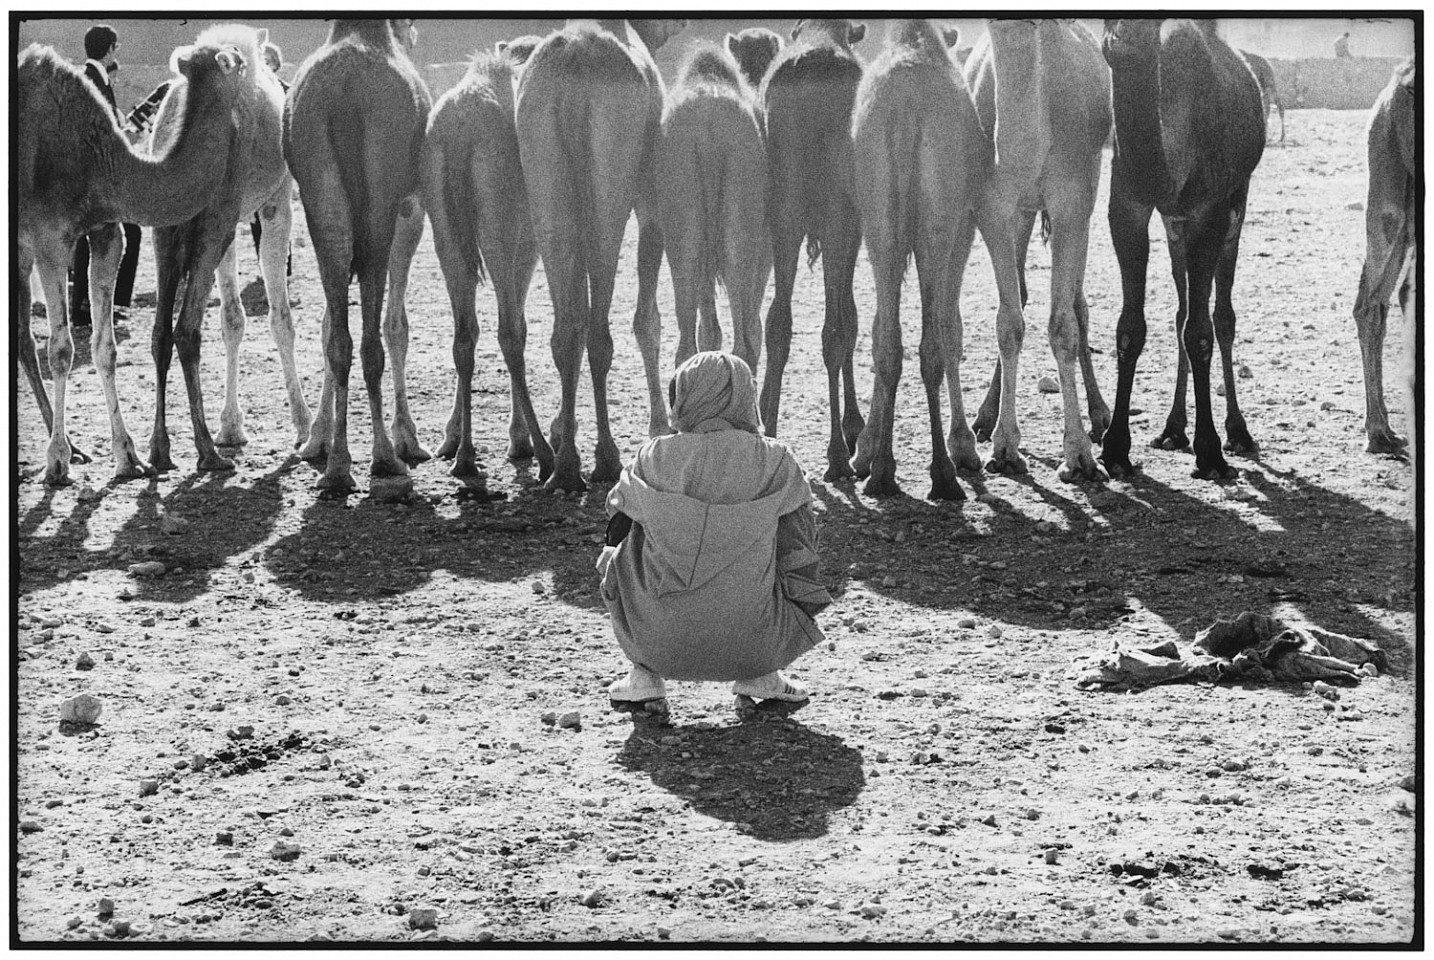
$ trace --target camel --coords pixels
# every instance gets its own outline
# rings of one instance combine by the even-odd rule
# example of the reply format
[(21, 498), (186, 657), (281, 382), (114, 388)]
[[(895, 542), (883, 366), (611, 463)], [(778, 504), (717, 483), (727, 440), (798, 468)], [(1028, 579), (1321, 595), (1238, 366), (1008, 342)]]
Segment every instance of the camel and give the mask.
[[(963, 69), (984, 128), (996, 151), (995, 174), (989, 186), (990, 202), (1012, 227), (1021, 307), (1026, 305), (1025, 260), (1037, 213), (1052, 254), (1049, 337), (1060, 380), (1064, 414), (1063, 459), (1057, 474), (1063, 480), (1106, 478), (1094, 457), (1090, 440), (1101, 437), (1111, 416), (1098, 388), (1089, 350), (1089, 313), (1084, 291), (1090, 220), (1096, 202), (1103, 147), (1111, 128), (1109, 75), (1096, 40), (1078, 20), (997, 20), (988, 21), (988, 33), (980, 38)], [(1015, 425), (1015, 371), (1007, 378), (1003, 361), (999, 360), (973, 427), (978, 441), (988, 441), (1007, 415)], [(1026, 472), (1013, 438), (992, 457), (991, 469)], [(1091, 433), (1085, 433), (1074, 374), (1078, 363), (1085, 386)], [(956, 258), (964, 264), (974, 235), (969, 223), (958, 239)], [(1010, 342), (1003, 336), (1001, 354), (1004, 359)]]
[(651, 54), (686, 21), (646, 20), (638, 21), (575, 21), (544, 39), (521, 72), (516, 108), (519, 153), (530, 205), (535, 238), (545, 269), (554, 306), (553, 355), (561, 380), (561, 406), (548, 435), (555, 450), (554, 470), (544, 483), (549, 490), (585, 491), (576, 443), (575, 395), (585, 347), (591, 367), (598, 438), (593, 481), (616, 481), (622, 465), (608, 422), (606, 383), (611, 364), (612, 342), (608, 321), (619, 254), (627, 221), (636, 208), (639, 221), (639, 294), (634, 326), (648, 377), (650, 432), (665, 431), (665, 404), (658, 368), (660, 325), (654, 296), (663, 247), (652, 203), (651, 182), (654, 150), (660, 131), (664, 88)]
[[(679, 338), (676, 359), (678, 366), (698, 350), (721, 350), (722, 334), (716, 314), (714, 283), (720, 278), (727, 291), (733, 327), (733, 352), (755, 369), (761, 351), (761, 301), (771, 266), (766, 225), (767, 161), (755, 92), (744, 78), (738, 62), (726, 49), (709, 44), (694, 46), (684, 60), (663, 117), (655, 171), (660, 223), (673, 282)], [(696, 330), (699, 308), (703, 319), (699, 337)]]
[(864, 425), (858, 406), (853, 377), (853, 359), (858, 323), (852, 288), (853, 273), (861, 242), (861, 223), (854, 196), (851, 115), (863, 68), (851, 48), (865, 36), (865, 25), (844, 19), (801, 19), (791, 31), (792, 42), (778, 56), (766, 74), (761, 91), (767, 118), (769, 177), (768, 223), (771, 231), (775, 279), (774, 299), (767, 314), (765, 338), (768, 355), (758, 407), (768, 436), (776, 436), (783, 373), (789, 356), (792, 333), (791, 300), (802, 242), (806, 238), (809, 265), (822, 256), (824, 289), (823, 358), (827, 373), (830, 428), (825, 479), (831, 481), (855, 475), (848, 460)]
[(1272, 106), (1278, 111), (1281, 129), (1280, 142), (1283, 143), (1285, 139), (1285, 108), (1279, 92), (1274, 71), (1268, 60), (1257, 54), (1242, 49), (1237, 52), (1247, 62), (1259, 85), (1262, 97), (1263, 115), (1267, 123)]
[[(285, 158), (299, 188), (324, 287), (326, 303), (323, 338), (328, 377), (332, 378), (332, 425), (326, 467), (316, 486), (329, 495), (343, 495), (355, 488), (347, 436), (349, 374), (352, 361), (352, 341), (348, 324), (348, 285), (355, 274), (359, 281), (362, 322), (361, 358), (373, 425), (372, 477), (407, 477), (408, 468), (383, 424), (382, 377), (385, 359), (380, 327), (384, 291), (399, 218), (422, 221), (422, 210), (413, 198), (420, 190), (421, 151), (432, 97), (405, 51), (405, 41), (411, 44), (413, 27), (408, 20), (338, 20), (333, 21), (327, 41), (300, 66), (285, 105), (283, 136)], [(406, 346), (406, 319), (400, 303), (387, 337), (394, 355), (396, 382), (400, 382), (401, 347)], [(330, 408), (321, 397), (319, 417), (311, 433), (329, 416)], [(396, 397), (396, 412), (407, 404)]]
[[(1366, 207), (1366, 254), (1353, 311), (1362, 354), (1365, 391), (1367, 452), (1401, 455), (1408, 441), (1391, 431), (1384, 399), (1382, 359), (1389, 301), (1398, 289), (1407, 332), (1417, 325), (1413, 292), (1417, 274), (1416, 205), (1419, 187), (1417, 164), (1415, 65), (1411, 58), (1400, 65), (1374, 104), (1368, 131), (1368, 191)], [(1406, 333), (1406, 342), (1413, 370), (1413, 334)], [(1412, 411), (1409, 424), (1413, 434)]]
[[(243, 55), (233, 45), (205, 43), (176, 50), (171, 63), (187, 84), (176, 135), (156, 156), (145, 156), (132, 149), (109, 109), (80, 71), (63, 61), (51, 48), (32, 45), (19, 55), (16, 75), (18, 238), (16, 273), (17, 323), (23, 324), (18, 353), (50, 433), (44, 482), (55, 485), (69, 483), (69, 465), (78, 451), (70, 445), (65, 428), (65, 395), (73, 351), (65, 293), (66, 272), (76, 239), (87, 233), (91, 239), (92, 351), (109, 411), (116, 479), (147, 476), (151, 469), (140, 459), (121, 416), (115, 382), (116, 352), (112, 320), (113, 288), (122, 251), (121, 221), (157, 227), (186, 221), (207, 205), (211, 180), (226, 171), (236, 138), (231, 115), (252, 83)], [(31, 301), (29, 278), (38, 267), (43, 285), (51, 333), (48, 349), (54, 396), (53, 408), (46, 397), (29, 325)]]
[(514, 100), (515, 75), (538, 41), (521, 40), (500, 43), (494, 53), (477, 53), (462, 80), (437, 101), (429, 121), (423, 164), (424, 202), (433, 225), (435, 245), (454, 313), (453, 354), (458, 377), (455, 403), (438, 456), (455, 460), (450, 474), (475, 491), (486, 492), (486, 476), (476, 459), (473, 443), (471, 393), (479, 323), (474, 301), (479, 283), (491, 279), (498, 307), (498, 339), (510, 377), (509, 460), (536, 457), (542, 481), (553, 471), (554, 455), (539, 426), (527, 384), (525, 354), (527, 328), (523, 309), (538, 255), (519, 155)]
[[(156, 403), (150, 447), (151, 464), (159, 471), (174, 470), (166, 421), (167, 375), (176, 345), (184, 373), (201, 472), (233, 470), (233, 461), (219, 454), (215, 446), (238, 447), (247, 443), (239, 397), (239, 352), (247, 322), (239, 291), (237, 252), (233, 242), (235, 223), (249, 224), (257, 212), (268, 225), (260, 245), (271, 332), (279, 351), (297, 444), (308, 438), (311, 419), (294, 359), (294, 331), (285, 270), (291, 222), (292, 181), (282, 155), (281, 124), (284, 96), (279, 80), (260, 55), (269, 32), (239, 25), (224, 25), (204, 31), (199, 40), (231, 44), (253, 65), (252, 82), (233, 112), (236, 128), (228, 169), (212, 179), (210, 201), (203, 211), (185, 223), (158, 229), (153, 236), (159, 285), (151, 348), (156, 370)], [(226, 357), (226, 389), (219, 436), (212, 439), (205, 419), (198, 371), (203, 317), (214, 281), (218, 280)], [(154, 119), (151, 146), (158, 149), (178, 135), (184, 79), (173, 82)]]
[(873, 328), (874, 385), (869, 419), (860, 435), (852, 466), (857, 476), (867, 476), (864, 492), (869, 495), (897, 494), (892, 437), (897, 387), (901, 372), (903, 352), (899, 314), (903, 277), (913, 256), (919, 280), (922, 323), (920, 364), (930, 415), (932, 446), (930, 499), (965, 500), (942, 431), (941, 386), (949, 365), (952, 385), (953, 434), (965, 433), (964, 447), (974, 457), (974, 438), (965, 420), (959, 378), (962, 333), (953, 298), (956, 292), (954, 252), (960, 225), (973, 219), (991, 174), (991, 150), (967, 88), (947, 52), (943, 36), (929, 20), (896, 20), (886, 50), (866, 68), (856, 95), (852, 132), (857, 203), (876, 288), (877, 310)]
[[(1158, 209), (1165, 221), (1179, 303), (1176, 324), (1183, 360), (1193, 373), (1196, 409), (1194, 478), (1231, 480), (1238, 474), (1225, 461), (1211, 411), (1209, 373), (1214, 341), (1219, 343), (1226, 396), (1226, 450), (1251, 455), (1257, 449), (1238, 406), (1232, 359), (1236, 319), (1231, 299), (1250, 178), (1264, 151), (1265, 133), (1259, 86), (1246, 64), (1216, 33), (1214, 20), (1107, 20), (1102, 47), (1112, 72), (1115, 143), (1109, 211), (1110, 228), (1122, 276), (1123, 301), (1117, 327), (1117, 391), (1112, 423), (1104, 438), (1101, 461), (1114, 477), (1134, 473), (1130, 458), (1129, 410), (1136, 366), (1145, 341), (1144, 301), (1150, 215)], [(1187, 445), (1184, 376), (1177, 375), (1175, 396), (1165, 429), (1152, 445), (1172, 449)], [(1212, 283), (1216, 302), (1210, 309)]]

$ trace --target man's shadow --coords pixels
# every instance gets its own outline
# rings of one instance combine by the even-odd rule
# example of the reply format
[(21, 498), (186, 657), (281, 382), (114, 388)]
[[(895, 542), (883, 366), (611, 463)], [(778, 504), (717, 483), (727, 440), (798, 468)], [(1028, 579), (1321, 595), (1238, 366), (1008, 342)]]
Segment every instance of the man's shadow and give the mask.
[(816, 838), (828, 834), (830, 814), (855, 802), (865, 784), (861, 754), (837, 736), (815, 732), (792, 719), (775, 718), (729, 726), (691, 725), (671, 727), (637, 723), (616, 760), (626, 771), (646, 773), (654, 785), (687, 801), (697, 812), (738, 825), (741, 831), (760, 840), (779, 842)]

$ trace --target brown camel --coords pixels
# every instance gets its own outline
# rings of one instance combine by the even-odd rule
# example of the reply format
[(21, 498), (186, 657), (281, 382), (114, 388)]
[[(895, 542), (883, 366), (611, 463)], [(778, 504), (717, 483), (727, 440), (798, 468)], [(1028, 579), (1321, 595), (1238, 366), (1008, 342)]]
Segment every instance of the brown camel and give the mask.
[(476, 54), (464, 78), (436, 102), (427, 131), (423, 170), (424, 202), (433, 225), (435, 245), (454, 313), (453, 355), (457, 374), (457, 395), (438, 456), (455, 460), (450, 474), (478, 493), (485, 492), (487, 476), (477, 462), (472, 441), (472, 387), (475, 345), (480, 328), (475, 303), (478, 284), (491, 279), (498, 310), (498, 339), (510, 377), (509, 460), (536, 457), (544, 481), (553, 470), (553, 452), (542, 434), (527, 385), (525, 355), (527, 331), (524, 306), (538, 255), (533, 234), (515, 127), (514, 83), (522, 62), (536, 46), (521, 40), (500, 44), (497, 52)]
[(639, 219), (639, 295), (634, 327), (646, 367), (650, 398), (650, 431), (665, 430), (665, 408), (658, 368), (659, 325), (654, 292), (663, 249), (650, 198), (653, 155), (661, 124), (663, 85), (650, 53), (686, 21), (576, 21), (546, 38), (533, 53), (521, 76), (516, 111), (519, 151), (537, 245), (544, 263), (554, 307), (553, 355), (561, 380), (561, 409), (548, 435), (555, 449), (555, 467), (545, 486), (570, 491), (585, 490), (576, 443), (575, 393), (585, 348), (591, 365), (598, 436), (593, 481), (616, 481), (622, 467), (609, 427), (606, 385), (613, 350), (608, 320), (618, 259), (627, 221), (636, 208)]
[[(110, 417), (116, 478), (145, 476), (150, 468), (140, 459), (122, 419), (115, 384), (116, 353), (112, 321), (112, 292), (122, 252), (121, 221), (157, 226), (184, 222), (207, 204), (212, 178), (225, 174), (235, 132), (231, 114), (252, 83), (242, 55), (234, 46), (208, 43), (176, 50), (172, 63), (186, 85), (179, 135), (153, 158), (133, 151), (106, 105), (80, 72), (58, 57), (50, 47), (31, 46), (19, 55), (16, 79), (18, 222), (17, 265), (13, 278), (21, 333), (18, 352), (50, 434), (45, 482), (65, 484), (74, 454), (65, 432), (65, 393), (73, 352), (65, 294), (66, 271), (76, 239), (87, 233), (91, 239), (92, 350)], [(46, 396), (30, 331), (30, 273), (39, 268), (51, 330), (48, 351), (54, 394), (53, 410)]]
[(759, 90), (769, 68), (782, 49), (783, 43), (781, 35), (765, 28), (747, 28), (736, 34), (728, 34), (724, 42), (727, 50), (737, 62), (746, 81), (755, 90)]
[(765, 337), (768, 354), (759, 405), (766, 432), (775, 437), (779, 414), (782, 377), (789, 356), (792, 333), (791, 300), (802, 243), (806, 238), (809, 264), (822, 256), (825, 308), (822, 338), (824, 363), (827, 371), (830, 429), (825, 477), (828, 481), (854, 475), (849, 459), (863, 425), (853, 381), (853, 357), (857, 334), (857, 317), (851, 282), (861, 242), (860, 218), (854, 196), (851, 115), (863, 68), (851, 48), (865, 36), (865, 25), (844, 19), (802, 19), (792, 28), (792, 40), (768, 69), (762, 90), (767, 119), (769, 174), (768, 220), (771, 231), (775, 280), (774, 299), (767, 316)]
[[(235, 132), (227, 171), (212, 178), (210, 200), (203, 211), (185, 223), (156, 229), (154, 240), (158, 278), (157, 308), (151, 347), (156, 369), (156, 403), (149, 457), (159, 471), (174, 470), (166, 421), (167, 375), (176, 345), (183, 370), (201, 471), (233, 470), (234, 462), (219, 454), (206, 422), (198, 371), (203, 317), (214, 282), (218, 279), (227, 359), (225, 400), (217, 445), (240, 446), (247, 442), (238, 395), (238, 355), (247, 320), (240, 300), (234, 234), (235, 223), (250, 223), (256, 211), (265, 217), (266, 229), (261, 252), (272, 334), (279, 350), (298, 443), (307, 438), (311, 419), (294, 362), (294, 330), (288, 299), (286, 272), (292, 184), (281, 150), (282, 87), (260, 54), (268, 33), (244, 25), (227, 25), (206, 29), (198, 42), (228, 44), (241, 51), (247, 64), (255, 65), (243, 100), (234, 107)], [(180, 133), (185, 81), (180, 78), (163, 101), (154, 122), (151, 147), (160, 150)]]
[[(422, 211), (413, 200), (420, 187), (420, 162), (431, 96), (404, 49), (414, 30), (408, 20), (335, 20), (325, 43), (301, 65), (286, 103), (284, 119), (284, 154), (299, 188), (325, 291), (324, 346), (328, 372), (333, 381), (331, 444), (319, 489), (342, 496), (354, 488), (347, 436), (348, 388), (353, 346), (348, 323), (348, 286), (357, 274), (363, 323), (361, 357), (373, 425), (372, 477), (407, 477), (408, 471), (383, 422), (382, 374), (385, 360), (380, 325), (389, 262), (399, 218), (422, 220)], [(394, 312), (397, 323), (406, 321), (401, 309)], [(321, 400), (320, 422), (328, 412)]]
[[(1063, 460), (1057, 471), (1062, 480), (1106, 478), (1093, 456), (1091, 437), (1101, 437), (1111, 416), (1097, 385), (1088, 344), (1089, 313), (1083, 289), (1089, 239), (1089, 224), (1099, 183), (1102, 149), (1111, 129), (1109, 74), (1096, 40), (1078, 20), (999, 20), (988, 20), (988, 32), (976, 44), (964, 68), (983, 126), (996, 149), (996, 166), (989, 188), (990, 202), (1012, 227), (1021, 307), (1026, 303), (1025, 258), (1037, 214), (1041, 215), (1052, 256), (1049, 338), (1059, 374), (1064, 411)], [(1007, 377), (1004, 359), (1012, 345), (1019, 356), (1021, 333), (1013, 324), (1000, 334), (1001, 356), (973, 427), (977, 440), (986, 441), (1006, 423), (1011, 431), (1016, 422), (1015, 370)], [(990, 469), (1024, 473), (1017, 433), (998, 445)], [(1092, 433), (1084, 432), (1076, 383), (1078, 363), (1085, 388)], [(969, 222), (958, 240), (956, 259), (964, 264), (974, 235)]]
[(1165, 223), (1178, 299), (1176, 324), (1181, 350), (1175, 395), (1165, 428), (1153, 446), (1170, 449), (1188, 446), (1184, 369), (1193, 373), (1196, 407), (1195, 478), (1228, 480), (1237, 474), (1225, 461), (1211, 411), (1209, 372), (1215, 341), (1220, 347), (1227, 411), (1227, 450), (1249, 454), (1257, 450), (1238, 405), (1232, 357), (1236, 320), (1231, 298), (1250, 179), (1265, 149), (1265, 130), (1259, 87), (1246, 63), (1217, 35), (1215, 20), (1107, 20), (1102, 49), (1112, 73), (1115, 142), (1109, 212), (1111, 232), (1122, 276), (1123, 300), (1117, 327), (1118, 382), (1112, 424), (1105, 436), (1100, 460), (1113, 475), (1128, 475), (1135, 469), (1130, 460), (1129, 410), (1136, 366), (1145, 341), (1144, 305), (1151, 212), (1159, 210)]
[[(1366, 408), (1365, 425), (1369, 453), (1402, 454), (1408, 442), (1390, 429), (1384, 397), (1382, 363), (1388, 305), (1397, 290), (1407, 330), (1417, 324), (1413, 291), (1417, 273), (1416, 206), (1419, 187), (1417, 164), (1415, 64), (1411, 58), (1400, 65), (1374, 105), (1368, 132), (1368, 191), (1366, 207), (1366, 253), (1354, 309), (1363, 363)], [(1405, 342), (1412, 349), (1414, 335), (1408, 334)], [(1412, 411), (1409, 430), (1414, 433)]]
[(898, 493), (892, 438), (896, 394), (903, 358), (899, 312), (903, 277), (913, 256), (919, 280), (922, 323), (920, 366), (928, 403), (932, 442), (930, 499), (965, 499), (942, 433), (941, 380), (950, 370), (954, 434), (965, 432), (965, 447), (974, 457), (974, 441), (965, 420), (959, 378), (962, 332), (954, 302), (957, 261), (953, 260), (960, 225), (973, 219), (991, 174), (991, 150), (965, 83), (948, 55), (942, 33), (926, 19), (895, 20), (887, 49), (867, 67), (857, 93), (853, 121), (856, 197), (876, 287), (877, 310), (873, 328), (874, 385), (869, 419), (860, 436), (852, 466), (858, 476), (868, 476), (864, 491), (870, 496)]
[[(744, 79), (737, 60), (724, 48), (706, 44), (694, 46), (684, 60), (664, 113), (656, 166), (656, 184), (661, 228), (673, 282), (679, 338), (676, 361), (679, 365), (698, 350), (721, 350), (723, 336), (716, 315), (714, 284), (720, 279), (727, 291), (733, 327), (733, 352), (755, 369), (761, 351), (761, 301), (770, 267), (768, 232), (766, 228), (767, 162), (755, 92)], [(699, 308), (702, 315), (701, 336), (696, 331)]]
[(1238, 50), (1239, 55), (1247, 62), (1259, 85), (1261, 91), (1264, 116), (1267, 122), (1271, 107), (1277, 109), (1280, 121), (1281, 130), (1280, 143), (1285, 141), (1285, 109), (1278, 88), (1274, 71), (1268, 60), (1257, 54), (1243, 50)]

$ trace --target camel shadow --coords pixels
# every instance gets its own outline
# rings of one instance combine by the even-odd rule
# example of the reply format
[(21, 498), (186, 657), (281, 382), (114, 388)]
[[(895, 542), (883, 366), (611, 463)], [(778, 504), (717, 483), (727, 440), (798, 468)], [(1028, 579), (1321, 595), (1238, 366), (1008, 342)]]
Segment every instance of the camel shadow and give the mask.
[(831, 813), (854, 803), (865, 785), (861, 753), (836, 736), (816, 732), (792, 719), (770, 719), (731, 726), (693, 725), (658, 728), (636, 726), (615, 760), (629, 772), (646, 774), (654, 785), (688, 802), (694, 811), (736, 825), (741, 832), (761, 841), (782, 842), (820, 838), (828, 833)]
[[(1035, 460), (1032, 474), (1011, 478), (961, 477), (976, 493), (977, 507), (935, 504), (909, 498), (863, 499), (847, 485), (818, 486), (823, 566), (834, 592), (844, 592), (850, 580), (861, 580), (869, 590), (919, 607), (970, 611), (1004, 622), (1045, 630), (1119, 629), (1124, 620), (1143, 611), (1161, 618), (1189, 642), (1204, 626), (1247, 610), (1369, 639), (1388, 654), (1391, 671), (1405, 675), (1414, 663), (1408, 637), (1378, 620), (1366, 607), (1397, 609), (1414, 602), (1414, 543), (1406, 523), (1353, 499), (1248, 459), (1242, 466), (1242, 482), (1223, 486), (1218, 502), (1208, 502), (1142, 473), (1129, 483), (1068, 485), (1054, 479), (1054, 461)], [(1032, 496), (1011, 496), (1012, 483)]]

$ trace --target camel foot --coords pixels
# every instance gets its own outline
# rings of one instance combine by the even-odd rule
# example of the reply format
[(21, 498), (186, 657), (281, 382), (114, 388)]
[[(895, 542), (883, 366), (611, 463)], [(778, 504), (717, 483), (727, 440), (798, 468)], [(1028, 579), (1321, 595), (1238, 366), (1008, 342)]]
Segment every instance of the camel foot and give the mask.
[(835, 482), (846, 479), (852, 479), (856, 477), (856, 473), (848, 462), (843, 460), (830, 463), (823, 475), (823, 480), (828, 483)]
[(396, 456), (384, 457), (376, 456), (371, 463), (370, 478), (406, 477), (410, 474), (407, 465)]
[(1132, 463), (1127, 455), (1118, 455), (1106, 453), (1099, 458), (1111, 479), (1124, 479), (1134, 477), (1139, 471), (1139, 466)]
[(215, 439), (216, 445), (224, 447), (242, 447), (248, 444), (249, 440), (241, 422), (230, 422), (222, 425), (221, 429)]
[(957, 481), (954, 469), (948, 470), (939, 469), (932, 471), (932, 485), (927, 495), (927, 500), (938, 501), (963, 501), (967, 498), (965, 492)]
[(1204, 467), (1197, 466), (1191, 473), (1191, 477), (1195, 479), (1220, 482), (1237, 480), (1239, 476), (1238, 470), (1221, 461)]
[(1153, 449), (1175, 450), (1187, 449), (1190, 445), (1190, 441), (1184, 427), (1168, 427), (1150, 443)]
[(309, 438), (298, 451), (300, 459), (310, 462), (320, 462), (325, 461), (329, 458), (330, 450), (330, 444), (325, 437), (317, 435), (311, 433)]
[(356, 484), (347, 468), (326, 470), (315, 483), (315, 488), (323, 499), (340, 499), (356, 491)]
[(1251, 457), (1258, 455), (1258, 445), (1251, 436), (1246, 426), (1242, 423), (1227, 424), (1227, 438), (1222, 448), (1227, 452), (1242, 456)]
[(433, 457), (418, 441), (415, 434), (404, 432), (395, 431), (394, 442), (395, 455), (407, 464), (412, 465), (428, 461)]
[(152, 440), (150, 447), (150, 465), (156, 473), (164, 473), (176, 470), (176, 465), (171, 458), (169, 446), (167, 440), (159, 444)]
[(595, 464), (590, 476), (591, 481), (597, 483), (616, 483), (620, 477), (622, 469), (621, 457), (614, 442), (613, 444), (599, 444), (595, 457)]
[(865, 482), (862, 491), (865, 496), (876, 498), (887, 498), (901, 495), (902, 491), (894, 477), (880, 478), (874, 473)]
[(456, 461), (454, 465), (449, 472), (450, 476), (460, 481), (466, 486), (474, 488), (486, 488), (488, 477), (487, 473), (471, 457), (464, 461)]
[(114, 478), (120, 481), (150, 477), (154, 475), (153, 469), (140, 458), (134, 449), (132, 441), (126, 441), (121, 447), (116, 457)]
[(996, 423), (996, 417), (993, 415), (988, 418), (982, 410), (972, 424), (972, 429), (978, 443), (986, 443), (991, 440)]
[(509, 462), (534, 458), (534, 448), (530, 439), (525, 436), (523, 439), (511, 438), (506, 453), (506, 458)]
[(44, 482), (47, 486), (60, 487), (67, 486), (73, 483), (68, 470), (68, 463), (49, 462), (44, 475)]
[(994, 474), (1001, 474), (1009, 476), (1021, 476), (1029, 473), (1029, 469), (1025, 460), (1019, 453), (1013, 452), (995, 454), (985, 465), (986, 472)]
[(434, 453), (435, 458), (447, 461), (452, 460), (456, 457), (459, 444), (459, 439), (456, 435), (450, 436), (446, 435), (444, 440)]
[(556, 471), (542, 484), (547, 491), (564, 491), (572, 493), (583, 493), (588, 489), (587, 485), (576, 471), (569, 472), (561, 471)]
[(1373, 454), (1407, 457), (1407, 451), (1408, 441), (1386, 428), (1386, 429), (1370, 432), (1366, 452)]
[(73, 465), (82, 465), (92, 463), (92, 457), (87, 454), (77, 447), (71, 444), (71, 450), (69, 458), (69, 463)]
[(1063, 483), (1077, 483), (1083, 481), (1102, 483), (1108, 481), (1109, 475), (1088, 451), (1083, 455), (1073, 460), (1069, 458), (1063, 460), (1057, 470), (1057, 476)]
[(958, 472), (979, 473), (982, 469), (982, 461), (976, 449), (962, 447), (953, 450), (948, 443), (948, 452)]
[(1093, 443), (1100, 443), (1110, 426), (1111, 420), (1110, 412), (1107, 410), (1102, 413), (1097, 411), (1090, 411), (1090, 428), (1087, 435)]
[(196, 469), (200, 472), (229, 472), (235, 470), (235, 461), (222, 456), (215, 452), (199, 455)]

